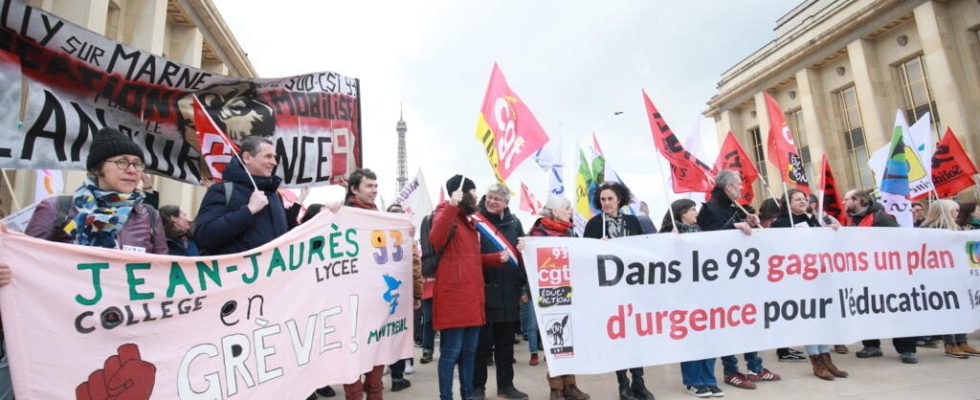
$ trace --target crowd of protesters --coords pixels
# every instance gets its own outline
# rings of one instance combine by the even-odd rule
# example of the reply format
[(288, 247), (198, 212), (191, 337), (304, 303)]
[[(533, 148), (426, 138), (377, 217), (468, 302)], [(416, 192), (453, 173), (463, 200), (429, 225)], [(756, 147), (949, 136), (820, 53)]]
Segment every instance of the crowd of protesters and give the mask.
[[(514, 384), (514, 347), (522, 333), (528, 342), (531, 366), (539, 365), (539, 334), (522, 257), (523, 237), (574, 237), (572, 204), (564, 197), (549, 197), (529, 231), (510, 211), (510, 190), (499, 184), (490, 185), (481, 196), (474, 181), (456, 174), (443, 185), (448, 196), (419, 226), (421, 243), (413, 243), (413, 300), (418, 317), (415, 342), (422, 350), (421, 365), (436, 361), (435, 336), (439, 336), (437, 371), (440, 400), (453, 399), (455, 381), (462, 399), (485, 399), (489, 366), (494, 366), (497, 398), (528, 399)], [(88, 176), (72, 195), (52, 197), (39, 203), (25, 233), (50, 241), (159, 254), (185, 256), (232, 254), (264, 245), (326, 209), (336, 213), (342, 205), (377, 212), (378, 177), (368, 169), (357, 169), (348, 176), (347, 194), (342, 204), (312, 204), (300, 215), (308, 190), (302, 190), (298, 201), (288, 207), (278, 191), (282, 179), (273, 174), (277, 165), (275, 147), (270, 139), (253, 135), (240, 140), (241, 158), (233, 158), (223, 172), (223, 182), (209, 186), (194, 220), (177, 205), (159, 205), (159, 196), (146, 173), (143, 151), (125, 135), (111, 128), (96, 132), (86, 161)], [(709, 200), (701, 205), (687, 198), (674, 201), (657, 229), (644, 202), (638, 215), (623, 212), (634, 199), (628, 187), (616, 182), (601, 183), (591, 200), (598, 213), (586, 223), (582, 237), (605, 240), (637, 235), (732, 230), (751, 235), (755, 228), (896, 227), (899, 223), (876, 201), (873, 190), (849, 190), (843, 198), (844, 218), (840, 222), (817, 211), (817, 198), (791, 188), (782, 199), (763, 199), (757, 213), (741, 203), (743, 184), (737, 172), (719, 171)], [(952, 230), (980, 229), (980, 209), (975, 202), (937, 201), (913, 204), (915, 227)], [(414, 372), (414, 359), (374, 367), (356, 381), (342, 384), (345, 399), (383, 399), (383, 375), (391, 374), (391, 391), (407, 390), (412, 384), (404, 375)], [(849, 351), (844, 345), (815, 344), (803, 346), (803, 352), (783, 347), (776, 352), (780, 361), (809, 361), (815, 377), (830, 381), (850, 376), (836, 365), (830, 353), (845, 354)], [(737, 355), (722, 356), (723, 382), (738, 389), (755, 389), (757, 383), (781, 380), (780, 375), (766, 368), (757, 351), (743, 354), (745, 373), (739, 368)], [(724, 397), (715, 374), (715, 358), (681, 362), (682, 385), (693, 397)], [(643, 367), (617, 371), (618, 393), (598, 397), (630, 400), (654, 398), (644, 379)], [(575, 375), (547, 376), (550, 400), (586, 400), (592, 398), (577, 386)], [(916, 346), (935, 346), (933, 337), (891, 339), (901, 363), (917, 364)], [(962, 359), (980, 356), (980, 352), (967, 343), (965, 333), (941, 336), (947, 357)], [(0, 400), (13, 398), (4, 351), (0, 351)], [(883, 357), (879, 339), (868, 339), (855, 354), (858, 358)], [(338, 395), (329, 385), (310, 393), (308, 400)], [(0, 287), (13, 280), (8, 266), (0, 264)], [(396, 213), (405, 212), (397, 203), (385, 211)]]

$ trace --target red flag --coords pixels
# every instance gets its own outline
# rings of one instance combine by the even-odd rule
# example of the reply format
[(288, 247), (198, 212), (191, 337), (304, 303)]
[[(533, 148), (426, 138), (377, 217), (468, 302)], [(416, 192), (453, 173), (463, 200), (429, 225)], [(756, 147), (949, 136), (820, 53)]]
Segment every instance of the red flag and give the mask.
[(201, 156), (207, 166), (212, 177), (215, 182), (221, 182), (222, 173), (224, 169), (239, 150), (237, 146), (215, 123), (209, 114), (205, 111), (203, 106), (195, 95), (193, 99), (194, 121), (197, 131), (197, 135)]
[(748, 205), (753, 201), (754, 197), (753, 185), (759, 175), (758, 171), (747, 154), (737, 141), (731, 130), (726, 137), (714, 166), (712, 173), (716, 174), (723, 170), (731, 170), (739, 173), (742, 181), (743, 188), (740, 203), (744, 205)]
[(593, 131), (592, 135), (593, 139), (593, 146), (594, 150), (599, 154), (597, 155), (603, 156), (603, 152), (600, 146), (595, 133)]
[(767, 151), (770, 161), (776, 166), (782, 180), (792, 188), (796, 188), (809, 195), (810, 191), (808, 178), (803, 167), (803, 163), (798, 153), (794, 143), (792, 134), (786, 122), (780, 107), (773, 97), (764, 91), (764, 96), (769, 117), (770, 128), (768, 136)]
[(535, 154), (549, 139), (525, 103), (511, 90), (498, 66), (494, 64), (491, 77), (479, 116), (476, 137), (483, 145), (492, 168), (498, 180), (502, 184), (525, 159)]
[(660, 114), (644, 90), (643, 95), (655, 146), (660, 153), (670, 164), (674, 193), (695, 192), (710, 192), (713, 178), (709, 177), (710, 168), (688, 151), (684, 149), (680, 141), (674, 134)]
[(529, 189), (527, 185), (522, 182), (521, 184), (520, 203), (519, 207), (522, 211), (526, 211), (534, 215), (538, 215), (543, 207), (541, 203), (537, 200), (533, 194)]
[(822, 210), (828, 215), (843, 223), (844, 217), (842, 206), (843, 198), (837, 188), (836, 181), (832, 173), (826, 154), (822, 156), (821, 178), (819, 189), (822, 193)]
[(977, 174), (977, 169), (963, 148), (951, 129), (947, 127), (946, 132), (937, 146), (932, 159), (932, 179), (939, 198), (946, 198), (951, 197), (973, 185), (972, 177)]

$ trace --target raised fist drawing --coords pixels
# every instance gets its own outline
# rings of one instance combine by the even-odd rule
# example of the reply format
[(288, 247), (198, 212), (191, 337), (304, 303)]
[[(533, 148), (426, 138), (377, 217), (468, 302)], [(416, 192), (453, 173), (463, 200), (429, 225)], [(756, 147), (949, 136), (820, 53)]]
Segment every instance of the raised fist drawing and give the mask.
[(97, 370), (90, 374), (87, 381), (80, 384), (76, 389), (76, 400), (149, 400), (155, 381), (156, 366), (141, 359), (138, 346), (129, 342), (119, 347), (116, 354), (109, 357), (105, 362), (103, 369)]

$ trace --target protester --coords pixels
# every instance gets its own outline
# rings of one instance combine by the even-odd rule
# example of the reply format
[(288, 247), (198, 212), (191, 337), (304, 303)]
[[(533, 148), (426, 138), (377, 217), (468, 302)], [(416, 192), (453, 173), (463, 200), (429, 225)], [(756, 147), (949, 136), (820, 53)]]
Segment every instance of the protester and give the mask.
[(650, 216), (649, 206), (645, 201), (641, 201), (639, 209), (640, 212), (636, 215), (640, 222), (641, 228), (643, 234), (652, 234), (657, 232), (657, 229)]
[(193, 234), (191, 223), (188, 219), (186, 212), (182, 211), (178, 206), (172, 205), (165, 205), (159, 210), (167, 239), (167, 243), (169, 250), (169, 254), (180, 256), (198, 256), (200, 253), (197, 245), (191, 238)]
[[(642, 230), (639, 220), (634, 216), (620, 213), (620, 209), (628, 205), (632, 197), (630, 190), (620, 183), (607, 181), (599, 186), (592, 200), (595, 207), (601, 210), (599, 214), (593, 217), (587, 222), (583, 236), (588, 238), (607, 239), (638, 235), (642, 234)], [(620, 400), (630, 400), (639, 399), (648, 400), (654, 398), (653, 394), (647, 389), (643, 378), (644, 372), (643, 368), (631, 368), (632, 384), (627, 376), (627, 370), (616, 370)]]
[(160, 197), (159, 192), (154, 189), (153, 184), (153, 178), (150, 174), (144, 173), (141, 178), (142, 188), (143, 193), (144, 197), (144, 203), (151, 206), (155, 208), (159, 208), (159, 201)]
[[(316, 203), (309, 206), (307, 208), (301, 219), (300, 224), (304, 224), (320, 213), (325, 207), (323, 204)], [(315, 400), (319, 397), (335, 397), (336, 393), (331, 386), (327, 385), (315, 390), (314, 393), (307, 397), (306, 400)]]
[[(570, 202), (565, 197), (551, 196), (540, 211), (541, 217), (535, 221), (527, 236), (537, 237), (575, 237), (571, 219), (573, 213)], [(550, 400), (589, 400), (591, 396), (583, 392), (577, 387), (575, 375), (565, 375), (553, 377), (548, 374), (548, 380), (550, 391)], [(534, 314), (533, 307), (529, 307), (531, 313), (529, 317), (535, 321), (532, 329), (537, 330), (536, 318)], [(523, 240), (517, 244), (520, 251), (524, 250)]]
[[(773, 228), (788, 228), (821, 227), (815, 215), (807, 213), (808, 201), (806, 194), (798, 189), (790, 189), (786, 192), (786, 196), (782, 202), (781, 209), (784, 210), (771, 226)], [(830, 345), (805, 345), (804, 349), (809, 359), (814, 375), (823, 380), (834, 380), (834, 378), (848, 378), (848, 372), (839, 369), (833, 362), (830, 353)], [(840, 225), (833, 225), (833, 229), (838, 229)], [(788, 205), (785, 198), (789, 199)]]
[[(163, 224), (158, 211), (143, 202), (144, 198), (141, 192), (136, 190), (145, 167), (143, 151), (130, 139), (115, 129), (103, 128), (94, 134), (86, 161), (87, 177), (73, 195), (49, 197), (38, 204), (25, 231), (27, 235), (50, 241), (144, 253), (168, 254)], [(0, 344), (3, 353), (0, 358), (0, 398), (12, 398), (12, 389), (7, 361), (5, 342)], [(0, 286), (10, 283), (13, 278), (8, 265), (0, 264)]]
[(960, 205), (960, 209), (955, 222), (964, 230), (971, 230), (980, 229), (980, 209), (977, 202), (962, 202)]
[[(411, 251), (412, 256), (413, 296), (413, 310), (418, 310), (421, 306), (422, 287), (421, 260), (415, 243), (413, 234), (408, 246)], [(403, 377), (406, 374), (410, 374), (414, 372), (412, 364), (414, 362), (412, 358), (397, 361), (389, 366), (392, 380), (391, 391), (396, 392), (403, 390), (411, 386), (411, 382)], [(392, 213), (403, 213), (405, 212), (401, 205), (396, 203), (388, 207), (387, 212)]]
[(489, 232), (481, 232), (481, 251), (483, 258), (487, 324), (481, 330), (474, 373), (474, 400), (484, 399), (487, 379), (487, 359), (492, 355), (495, 361), (496, 369), (497, 397), (508, 399), (528, 399), (527, 394), (515, 388), (513, 371), (515, 324), (520, 320), (519, 305), (527, 301), (527, 280), (522, 260), (518, 256), (515, 264), (511, 264), (510, 255), (517, 256), (516, 246), (518, 239), (524, 235), (522, 224), (509, 210), (510, 191), (499, 184), (492, 184), (478, 206), (481, 215), (492, 225)]
[[(753, 226), (758, 227), (760, 223), (760, 216), (753, 214), (748, 214), (736, 201), (741, 198), (742, 190), (742, 183), (738, 172), (727, 170), (722, 170), (716, 175), (715, 185), (710, 194), (712, 199), (704, 204), (697, 218), (698, 226), (704, 231), (711, 231), (737, 229), (747, 235), (751, 235)], [(731, 355), (722, 357), (725, 379), (726, 383), (739, 388), (748, 389), (756, 389), (755, 382), (764, 381), (776, 381), (782, 379), (779, 375), (765, 368), (762, 359), (756, 351), (743, 354), (749, 374), (739, 373), (737, 356)]]
[(759, 211), (760, 225), (763, 227), (769, 227), (778, 217), (781, 211), (778, 200), (771, 198), (766, 198), (760, 205)]
[[(883, 206), (874, 199), (872, 189), (861, 190), (853, 189), (844, 194), (844, 204), (846, 213), (844, 225), (849, 226), (872, 227), (899, 227), (896, 219), (885, 211)], [(900, 355), (901, 362), (908, 364), (917, 364), (915, 337), (907, 338), (893, 338), (892, 342), (895, 349)], [(880, 340), (875, 339), (861, 341), (864, 347), (854, 354), (859, 358), (881, 357), (883, 354), (880, 347)]]
[(923, 222), (925, 218), (924, 211), (924, 207), (922, 203), (918, 202), (912, 202), (912, 215), (913, 219), (914, 227), (920, 227)]
[(479, 235), (469, 217), (477, 211), (475, 184), (461, 175), (455, 175), (447, 181), (445, 186), (450, 198), (438, 206), (434, 213), (430, 238), (434, 246), (441, 256), (435, 273), (436, 277), (433, 299), (434, 328), (440, 331), (440, 358), (438, 364), (439, 391), (441, 400), (452, 400), (453, 372), (455, 365), (459, 362), (460, 395), (464, 399), (473, 398), (473, 375), (476, 349), (478, 344), (480, 329), (486, 322), (484, 306), (485, 298)]
[[(421, 328), (422, 332), (422, 355), (420, 358), (420, 363), (425, 364), (432, 362), (434, 358), (434, 343), (436, 332), (433, 328), (433, 306), (432, 301), (435, 284), (435, 277), (423, 275), (422, 314)], [(432, 218), (433, 214), (424, 216), (420, 225), (421, 233), (420, 243), (422, 248), (421, 255), (423, 266), (429, 264), (435, 264), (437, 255), (431, 246), (427, 247), (423, 244), (428, 242), (427, 234), (431, 231)]]
[[(724, 392), (718, 386), (717, 380), (714, 373), (716, 358), (680, 362), (682, 377), (682, 382), (688, 392), (692, 395), (699, 398), (724, 396)], [(702, 231), (697, 224), (698, 213), (696, 201), (688, 199), (679, 199), (671, 203), (671, 209), (664, 215), (661, 227), (661, 232), (672, 232), (675, 226), (677, 233), (693, 233)]]
[[(304, 191), (299, 200), (287, 212), (281, 197), (277, 191), (282, 179), (272, 174), (277, 164), (274, 144), (270, 138), (255, 135), (245, 137), (240, 144), (242, 163), (234, 157), (223, 171), (223, 182), (209, 187), (203, 198), (197, 218), (194, 238), (203, 253), (211, 255), (231, 254), (246, 251), (263, 245), (282, 235), (298, 224), (297, 219), (303, 202), (308, 191)], [(253, 185), (253, 179), (258, 191)]]
[[(961, 206), (954, 201), (942, 199), (932, 202), (928, 210), (928, 215), (923, 219), (922, 227), (936, 229), (961, 230), (960, 226), (956, 223), (956, 219), (961, 211)], [(967, 343), (966, 333), (943, 335), (943, 339), (946, 357), (965, 359), (971, 356), (976, 357), (980, 357), (980, 350), (974, 348)]]

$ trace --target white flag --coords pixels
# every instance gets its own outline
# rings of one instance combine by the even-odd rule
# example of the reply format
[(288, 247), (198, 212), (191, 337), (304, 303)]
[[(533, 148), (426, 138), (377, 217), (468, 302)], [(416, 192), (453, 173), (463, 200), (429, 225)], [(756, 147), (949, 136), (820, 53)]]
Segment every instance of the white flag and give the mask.
[(64, 191), (64, 181), (62, 171), (58, 170), (42, 169), (36, 170), (35, 203), (52, 196), (59, 195)]
[(402, 190), (392, 204), (400, 204), (407, 214), (411, 215), (413, 226), (418, 227), (425, 216), (431, 214), (434, 209), (430, 196), (421, 168), (420, 168), (413, 179), (407, 182)]
[[(931, 176), (931, 162), (935, 147), (935, 143), (931, 138), (931, 121), (930, 114), (926, 113), (909, 128), (902, 111), (898, 109), (894, 126), (901, 126), (903, 130), (903, 141), (906, 146), (906, 157), (909, 163), (909, 198), (915, 199), (926, 195), (935, 188)], [(886, 164), (889, 157), (889, 143), (874, 152), (868, 162), (878, 183), (882, 181)]]

